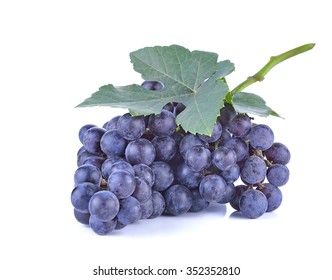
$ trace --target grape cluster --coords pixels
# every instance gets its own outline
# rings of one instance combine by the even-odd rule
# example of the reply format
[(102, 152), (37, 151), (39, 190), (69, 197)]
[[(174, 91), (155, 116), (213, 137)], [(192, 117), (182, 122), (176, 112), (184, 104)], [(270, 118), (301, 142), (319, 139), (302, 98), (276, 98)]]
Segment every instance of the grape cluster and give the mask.
[[(289, 176), (287, 165), (290, 159), (290, 152), (284, 144), (274, 141), (274, 133), (268, 125), (252, 123), (252, 119), (247, 114), (238, 114), (228, 102), (221, 110), (210, 136), (190, 133), (183, 130), (176, 122), (176, 116), (186, 108), (182, 103), (170, 102), (164, 106), (160, 113), (146, 116), (133, 116), (128, 113), (113, 118), (101, 127), (89, 124), (79, 128), (79, 139), (82, 145), (77, 154), (77, 169), (74, 175), (74, 188), (71, 194), (71, 201), (74, 208), (74, 215), (80, 223), (89, 225), (96, 234), (105, 235), (116, 229), (120, 229), (141, 219), (151, 219), (163, 215), (180, 215), (185, 213), (202, 211), (212, 203), (230, 204), (234, 209), (242, 212), (244, 216), (253, 219), (278, 208), (282, 201), (282, 194), (279, 188), (287, 183)], [(146, 81), (141, 86), (150, 90), (159, 90), (163, 88), (162, 82)]]

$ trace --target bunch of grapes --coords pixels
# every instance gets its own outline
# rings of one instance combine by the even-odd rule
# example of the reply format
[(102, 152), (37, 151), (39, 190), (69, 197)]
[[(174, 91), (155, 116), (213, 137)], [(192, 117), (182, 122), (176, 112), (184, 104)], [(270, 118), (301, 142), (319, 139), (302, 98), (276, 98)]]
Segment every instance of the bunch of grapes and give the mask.
[[(79, 138), (83, 146), (79, 150), (77, 156), (77, 169), (74, 175), (74, 188), (71, 194), (71, 200), (76, 218), (80, 223), (88, 224), (96, 234), (105, 235), (116, 229), (120, 229), (141, 219), (151, 219), (163, 215), (179, 215), (189, 212), (198, 212), (207, 208), (212, 203), (229, 204), (248, 218), (255, 219), (267, 212), (275, 211), (282, 203), (282, 194), (279, 187), (284, 186), (289, 178), (289, 171), (286, 165), (290, 159), (290, 152), (284, 144), (274, 141), (274, 133), (268, 125), (252, 123), (252, 119), (247, 114), (238, 114), (230, 104), (225, 103), (215, 124), (211, 135), (192, 134), (183, 130), (176, 122), (176, 116), (186, 109), (182, 103), (170, 102), (164, 106), (160, 113), (146, 116), (134, 116), (128, 113), (113, 118), (101, 127), (94, 125), (84, 125), (79, 131)], [(150, 90), (161, 90), (164, 84), (156, 81), (145, 81), (141, 86)]]

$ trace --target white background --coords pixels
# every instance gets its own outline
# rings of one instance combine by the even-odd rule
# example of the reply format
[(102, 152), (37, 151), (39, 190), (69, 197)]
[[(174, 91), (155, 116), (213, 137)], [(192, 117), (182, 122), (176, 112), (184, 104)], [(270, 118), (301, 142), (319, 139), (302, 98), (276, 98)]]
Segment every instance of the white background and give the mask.
[[(312, 1), (257, 1), (181, 1), (177, 0), (159, 1), (146, 0), (134, 1), (0, 1), (0, 150), (1, 198), (0, 279), (106, 279), (111, 277), (92, 277), (92, 269), (98, 266), (126, 268), (133, 267), (176, 268), (185, 270), (187, 266), (240, 266), (241, 274), (233, 279), (330, 279), (331, 241), (331, 117), (330, 111), (331, 81), (331, 16), (327, 1), (320, 0)], [(101, 124), (123, 111), (106, 108), (74, 109), (76, 105), (105, 84), (125, 85), (142, 81), (140, 75), (132, 70), (128, 52), (147, 46), (178, 44), (189, 48), (217, 52), (221, 59), (229, 59), (236, 64), (236, 70), (228, 79), (231, 89), (266, 63), (270, 55), (275, 55), (297, 46), (312, 42), (317, 44), (313, 50), (283, 63), (270, 72), (263, 83), (254, 84), (246, 90), (260, 95), (286, 119), (261, 119), (274, 129), (277, 141), (285, 143), (291, 149), (292, 157), (290, 165), (291, 177), (289, 183), (282, 188), (284, 199), (280, 209), (257, 220), (249, 220), (233, 217), (231, 207), (213, 206), (203, 213), (189, 214), (175, 218), (165, 217), (139, 222), (109, 236), (100, 237), (75, 221), (69, 199), (76, 165), (76, 152), (80, 146), (77, 135), (79, 128), (86, 123)], [(162, 279), (218, 279), (223, 277), (188, 277), (184, 274), (176, 277), (158, 277)], [(115, 275), (112, 279), (127, 279)]]

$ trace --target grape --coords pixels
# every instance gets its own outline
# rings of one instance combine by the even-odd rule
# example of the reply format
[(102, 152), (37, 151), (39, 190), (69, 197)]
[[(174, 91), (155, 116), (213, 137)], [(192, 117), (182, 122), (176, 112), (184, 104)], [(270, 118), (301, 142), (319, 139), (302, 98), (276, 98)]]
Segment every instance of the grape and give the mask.
[(211, 136), (210, 136), (199, 134), (198, 137), (205, 142), (211, 143), (215, 142), (221, 137), (222, 133), (222, 127), (220, 123), (218, 121), (214, 126)]
[(83, 139), (85, 132), (89, 129), (93, 127), (96, 127), (96, 125), (92, 124), (87, 124), (83, 126), (82, 126), (79, 131), (79, 139), (82, 144), (83, 144)]
[(136, 140), (129, 143), (125, 151), (125, 156), (129, 163), (133, 165), (138, 164), (144, 164), (150, 166), (155, 159), (156, 152), (154, 147), (151, 143), (151, 142), (143, 138), (141, 138)]
[(264, 154), (269, 161), (274, 164), (281, 164), (286, 165), (290, 160), (291, 155), (288, 149), (284, 144), (277, 142), (275, 142), (269, 149), (264, 152)]
[(137, 177), (136, 178), (136, 186), (135, 190), (132, 195), (134, 197), (141, 203), (143, 203), (150, 199), (150, 198), (152, 194), (152, 188), (148, 185), (147, 181), (141, 178)]
[(135, 172), (135, 176), (139, 177), (140, 178), (145, 180), (151, 188), (153, 185), (155, 180), (155, 176), (151, 168), (148, 166), (144, 164), (137, 164), (133, 166)]
[(119, 119), (122, 116), (116, 116), (114, 117), (103, 125), (103, 128), (108, 131), (109, 130), (113, 130), (117, 129), (117, 123)]
[(114, 193), (119, 199), (123, 199), (128, 197), (131, 196), (135, 189), (136, 185), (135, 177), (131, 174), (125, 171), (116, 171), (112, 173), (111, 174), (108, 179), (107, 185), (110, 191)]
[(116, 171), (125, 171), (133, 175), (135, 175), (135, 172), (133, 167), (127, 162), (123, 160), (121, 160), (116, 162), (110, 167), (109, 171), (110, 173), (108, 174), (111, 174)]
[(227, 183), (228, 184), (233, 183), (239, 178), (240, 174), (240, 168), (238, 164), (235, 164), (231, 166), (230, 169), (226, 170), (222, 170), (221, 169), (220, 174)]
[(193, 197), (193, 201), (192, 205), (189, 210), (189, 212), (199, 212), (207, 208), (210, 204), (207, 200), (203, 199), (200, 193), (198, 188), (194, 188), (196, 189), (191, 189), (192, 197)]
[(100, 184), (102, 179), (102, 175), (99, 169), (92, 165), (86, 164), (81, 166), (75, 171), (74, 176), (74, 181), (75, 185), (85, 182), (89, 182), (96, 185), (98, 187)]
[(225, 193), (223, 197), (218, 203), (223, 204), (227, 203), (231, 201), (235, 198), (236, 194), (236, 189), (233, 183), (229, 183), (231, 184), (227, 184), (225, 189)]
[(235, 151), (237, 159), (237, 162), (242, 161), (248, 155), (249, 149), (248, 145), (247, 144), (242, 138), (235, 137), (233, 138), (229, 138), (229, 139), (225, 141), (224, 146), (232, 149)]
[(165, 195), (166, 210), (168, 214), (176, 216), (183, 214), (187, 212), (188, 212), (191, 207), (193, 202), (193, 198), (191, 193), (189, 189), (182, 185), (174, 185), (172, 186), (166, 190)]
[(208, 168), (211, 164), (211, 154), (210, 150), (202, 146), (194, 146), (189, 149), (186, 153), (185, 158), (185, 162), (189, 168), (190, 168), (195, 172), (199, 172), (204, 170)]
[(246, 159), (242, 167), (241, 172), (241, 178), (245, 183), (250, 184), (256, 184), (264, 181), (266, 173), (266, 169), (267, 169), (265, 162), (260, 157), (256, 156), (251, 156), (247, 159)]
[(163, 109), (171, 112), (176, 116), (180, 114), (186, 107), (184, 104), (175, 102), (171, 102), (167, 103), (164, 107), (163, 105)]
[(109, 191), (103, 190), (94, 194), (91, 198), (89, 202), (89, 210), (90, 214), (94, 216), (97, 220), (104, 222), (110, 221), (111, 220), (115, 218), (119, 211), (119, 201), (115, 194)]
[(266, 176), (268, 181), (273, 185), (277, 187), (280, 187), (284, 185), (288, 182), (289, 178), (289, 170), (287, 167), (287, 166), (280, 164), (275, 164), (271, 166), (270, 166), (267, 171), (267, 175)]
[(264, 151), (270, 148), (272, 145), (274, 141), (274, 134), (272, 130), (269, 126), (261, 124), (259, 125), (255, 125), (251, 130), (249, 136), (250, 145), (255, 149), (261, 150)]
[(151, 142), (153, 145), (155, 149), (156, 153), (156, 160), (165, 161), (169, 161), (173, 158), (175, 154), (177, 149), (175, 140), (172, 137), (168, 136), (164, 136), (162, 137), (155, 137)]
[(141, 88), (142, 87), (149, 90), (160, 90), (164, 88), (164, 86), (162, 82), (158, 81), (145, 81), (141, 84)]
[(138, 139), (144, 134), (145, 128), (145, 124), (144, 117), (142, 116), (132, 116), (128, 113), (127, 113), (122, 116), (119, 119), (117, 123), (117, 130), (121, 136), (127, 140), (134, 140)]
[(206, 146), (206, 143), (199, 138), (198, 136), (190, 134), (188, 134), (182, 139), (179, 145), (179, 150), (183, 158), (185, 158), (186, 152), (191, 148), (195, 146)]
[(242, 214), (249, 218), (254, 219), (259, 217), (265, 213), (267, 209), (268, 205), (268, 201), (266, 197), (261, 191), (253, 189), (249, 189), (244, 192), (243, 192), (239, 201), (239, 207)]
[(94, 154), (98, 155), (102, 154), (102, 151), (100, 147), (100, 141), (103, 135), (106, 131), (105, 129), (97, 127), (91, 127), (84, 133), (83, 138), (83, 144), (86, 150), (91, 153)]
[(230, 204), (234, 209), (239, 211), (240, 210), (239, 205), (239, 201), (242, 195), (242, 193), (246, 191), (247, 190), (247, 186), (243, 185), (237, 185), (239, 186), (235, 186), (235, 195), (231, 201), (230, 199)]
[(182, 163), (178, 165), (175, 171), (175, 175), (177, 179), (180, 183), (188, 187), (189, 188), (198, 187), (199, 184), (203, 177), (203, 172), (195, 172), (184, 163)]
[(153, 205), (152, 194), (151, 197), (146, 201), (140, 204), (142, 212), (141, 218), (139, 219), (147, 219), (152, 215), (153, 211)]
[(161, 216), (164, 211), (166, 206), (165, 204), (165, 200), (163, 196), (160, 192), (153, 190), (152, 194), (153, 210), (152, 214), (149, 217), (149, 219), (152, 219)]
[(115, 219), (105, 222), (99, 220), (93, 216), (90, 216), (89, 223), (90, 226), (93, 231), (99, 235), (106, 235), (110, 233), (115, 229), (117, 222), (117, 220)]
[(118, 162), (119, 161), (125, 161), (122, 158), (118, 157), (109, 157), (111, 158), (107, 158), (103, 163), (101, 167), (102, 177), (106, 179), (108, 179), (108, 178), (111, 173), (111, 169), (114, 163)]
[(249, 117), (246, 115), (240, 114), (235, 116), (230, 120), (230, 121), (228, 130), (236, 137), (244, 137), (250, 132), (251, 126), (251, 121)]
[(258, 189), (266, 196), (268, 203), (268, 207), (266, 211), (267, 212), (271, 212), (275, 210), (281, 205), (282, 199), (282, 193), (279, 188), (268, 183), (264, 183), (262, 188)]
[(228, 128), (230, 123), (230, 120), (236, 116), (236, 112), (232, 105), (228, 103), (223, 104), (225, 105), (220, 111), (220, 115), (218, 118), (218, 120), (224, 129)]
[(76, 186), (72, 191), (71, 196), (71, 202), (75, 209), (80, 212), (84, 213), (88, 213), (88, 205), (91, 197), (98, 191), (98, 187), (97, 186), (93, 184), (88, 182), (84, 182), (77, 185)]
[(123, 156), (127, 145), (127, 141), (119, 134), (117, 130), (109, 130), (103, 135), (100, 141), (100, 145), (101, 149), (108, 157), (119, 156)]
[(150, 116), (148, 124), (148, 127), (153, 134), (157, 136), (170, 136), (175, 132), (176, 126), (175, 115), (170, 112), (166, 110), (162, 110), (160, 114)]
[(83, 165), (84, 161), (89, 157), (94, 155), (93, 154), (88, 152), (88, 151), (85, 150), (85, 147), (83, 152), (82, 150), (77, 156), (77, 165), (78, 167), (82, 165)]
[(142, 212), (141, 207), (139, 201), (135, 198), (131, 196), (120, 200), (120, 209), (117, 216), (118, 221), (124, 225), (132, 224), (133, 223), (137, 221), (141, 218)]
[(90, 213), (84, 213), (80, 212), (74, 208), (74, 215), (77, 221), (81, 223), (82, 224), (89, 225), (89, 223)]
[(155, 161), (150, 166), (155, 176), (155, 180), (154, 182), (153, 189), (159, 191), (163, 191), (173, 183), (174, 179), (174, 174), (170, 166), (170, 165), (165, 162), (161, 161)]
[(214, 174), (210, 175), (208, 175), (204, 177), (200, 183), (199, 187), (199, 191), (203, 199), (207, 200), (209, 202), (218, 202), (225, 198), (224, 197), (226, 193), (226, 183), (222, 177)]
[(93, 155), (92, 155), (88, 157), (84, 160), (83, 165), (92, 165), (96, 167), (100, 170), (103, 163), (105, 159), (104, 157)]
[(227, 170), (231, 168), (234, 164), (236, 164), (237, 159), (235, 151), (233, 149), (226, 147), (218, 147), (212, 154), (212, 162), (216, 168), (217, 167), (220, 170)]

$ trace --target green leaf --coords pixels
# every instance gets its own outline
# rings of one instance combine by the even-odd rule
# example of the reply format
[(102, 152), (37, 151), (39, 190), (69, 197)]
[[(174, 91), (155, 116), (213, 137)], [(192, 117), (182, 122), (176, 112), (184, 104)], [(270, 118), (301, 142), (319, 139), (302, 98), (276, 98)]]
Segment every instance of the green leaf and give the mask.
[(156, 91), (147, 90), (137, 85), (133, 85), (117, 87), (110, 84), (102, 87), (89, 98), (76, 107), (99, 106), (107, 106), (123, 108), (128, 108), (129, 110), (139, 114), (144, 114), (159, 113), (164, 105), (171, 101), (183, 103), (187, 108), (177, 117), (177, 121), (183, 128), (183, 129), (192, 133), (211, 134), (212, 130), (220, 109), (223, 105), (223, 101), (226, 95), (229, 91), (228, 87), (223, 78), (234, 70), (234, 66), (229, 60), (218, 62), (218, 55), (210, 52), (194, 51), (191, 52), (187, 49), (177, 45), (162, 47), (158, 46), (144, 48), (133, 52), (129, 55), (136, 71), (142, 74), (143, 80), (155, 80), (160, 81), (165, 85), (164, 89)]
[(233, 94), (232, 102), (233, 106), (237, 112), (242, 113), (254, 114), (259, 116), (266, 117), (270, 115), (278, 117), (282, 117), (280, 115), (276, 113), (276, 112), (266, 105), (266, 103), (263, 98), (257, 95), (250, 93), (242, 92), (238, 92)]

